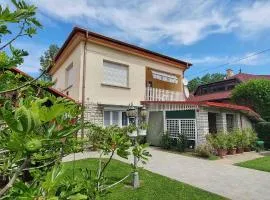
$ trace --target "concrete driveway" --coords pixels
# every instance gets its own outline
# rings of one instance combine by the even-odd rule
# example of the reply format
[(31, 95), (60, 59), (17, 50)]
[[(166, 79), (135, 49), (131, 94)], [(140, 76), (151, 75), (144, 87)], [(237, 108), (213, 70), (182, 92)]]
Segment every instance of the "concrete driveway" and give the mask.
[[(148, 149), (153, 156), (143, 168), (156, 173), (200, 188), (223, 196), (231, 199), (240, 200), (270, 200), (270, 173), (235, 166), (223, 162), (211, 161), (180, 155), (176, 153), (171, 153), (152, 147)], [(80, 159), (97, 156), (97, 154), (92, 152), (77, 154), (75, 159)], [(63, 160), (65, 161), (72, 160), (73, 156), (67, 157)], [(127, 162), (132, 162), (125, 160), (114, 157), (117, 159)]]

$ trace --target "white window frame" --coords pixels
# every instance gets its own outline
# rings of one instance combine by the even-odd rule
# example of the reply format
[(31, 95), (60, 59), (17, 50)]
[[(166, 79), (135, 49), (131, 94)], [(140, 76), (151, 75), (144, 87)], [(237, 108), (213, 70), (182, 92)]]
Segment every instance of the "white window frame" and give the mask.
[[(121, 63), (108, 60), (104, 59), (103, 62), (103, 76), (102, 85), (114, 86), (116, 87), (129, 88), (129, 65)], [(126, 69), (127, 71), (126, 84), (124, 85), (111, 83), (106, 81), (105, 79), (104, 70), (104, 64), (107, 63), (114, 65), (118, 65)]]
[[(119, 118), (118, 125), (116, 126), (123, 127), (125, 126), (122, 126), (122, 113), (127, 111), (120, 110), (116, 110), (110, 109), (112, 110), (104, 110), (103, 113), (103, 126), (105, 127), (104, 112), (110, 112), (110, 119), (109, 126), (114, 125), (113, 122), (113, 112), (118, 112), (118, 120)], [(129, 124), (129, 120), (127, 120), (127, 127)]]

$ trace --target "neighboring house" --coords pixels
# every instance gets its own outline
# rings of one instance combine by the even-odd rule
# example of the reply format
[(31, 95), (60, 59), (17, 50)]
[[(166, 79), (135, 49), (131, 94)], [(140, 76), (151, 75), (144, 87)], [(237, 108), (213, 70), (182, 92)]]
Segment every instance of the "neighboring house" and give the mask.
[(255, 75), (251, 74), (241, 73), (234, 75), (232, 70), (228, 68), (226, 77), (224, 80), (198, 86), (194, 93), (188, 100), (193, 101), (197, 101), (201, 102), (205, 101), (224, 102), (230, 102), (230, 98), (231, 92), (236, 85), (254, 79), (269, 79), (270, 81), (270, 75)]
[(124, 126), (128, 125), (128, 120), (125, 112), (131, 103), (137, 107), (146, 106), (149, 112), (148, 118), (149, 126), (147, 140), (154, 145), (159, 145), (162, 133), (168, 131), (170, 137), (177, 137), (179, 133), (185, 134), (188, 138), (192, 145), (203, 143), (207, 134), (211, 131), (225, 131), (235, 128), (244, 128), (252, 126), (252, 120), (259, 120), (260, 116), (247, 107), (228, 104), (211, 104), (211, 102), (200, 103), (187, 101), (184, 91), (183, 79), (185, 70), (189, 68), (191, 64), (186, 62), (150, 51), (136, 46), (76, 27), (71, 33), (60, 50), (55, 59), (54, 65), (49, 68), (49, 72), (56, 83), (55, 88), (63, 92), (77, 101), (82, 102), (85, 106), (85, 119), (103, 126), (113, 125)]

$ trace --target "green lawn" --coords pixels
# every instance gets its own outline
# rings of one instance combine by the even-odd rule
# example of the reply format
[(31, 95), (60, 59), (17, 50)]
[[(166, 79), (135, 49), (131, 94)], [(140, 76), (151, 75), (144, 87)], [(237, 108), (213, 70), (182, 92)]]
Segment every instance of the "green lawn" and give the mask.
[(238, 166), (254, 169), (263, 171), (270, 172), (270, 156), (264, 156), (266, 157), (259, 158), (252, 160), (244, 162), (239, 163), (235, 164)]
[[(164, 177), (146, 170), (141, 169), (139, 170), (141, 182), (141, 187), (136, 190), (132, 189), (130, 185), (131, 180), (128, 179), (122, 183), (111, 189), (111, 193), (110, 193), (103, 199), (118, 200), (163, 200), (168, 199), (172, 200), (176, 199), (187, 200), (205, 199), (209, 200), (220, 199), (224, 199), (226, 198), (217, 195), (197, 188), (174, 180)], [(116, 160), (113, 160), (107, 172), (107, 177), (110, 182), (114, 182), (121, 179), (129, 173), (131, 169), (129, 165)], [(75, 162), (76, 175), (79, 176), (78, 169), (83, 168), (95, 169), (95, 166), (97, 166), (97, 159), (87, 159)], [(68, 162), (70, 163), (65, 163), (64, 167), (66, 175), (72, 175), (72, 162)]]

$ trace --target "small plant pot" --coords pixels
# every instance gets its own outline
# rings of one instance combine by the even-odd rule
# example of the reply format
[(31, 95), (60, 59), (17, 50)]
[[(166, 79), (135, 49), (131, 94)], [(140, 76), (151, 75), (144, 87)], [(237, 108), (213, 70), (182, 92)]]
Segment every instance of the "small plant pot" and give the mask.
[(251, 151), (250, 147), (245, 147), (244, 150), (244, 152), (250, 152)]
[(228, 155), (232, 155), (236, 154), (236, 148), (230, 148), (232, 149), (228, 149)]
[(218, 156), (221, 158), (222, 158), (227, 155), (227, 150), (225, 149), (217, 149)]
[(142, 136), (146, 136), (147, 132), (145, 129), (139, 129), (139, 135)]
[(237, 148), (236, 153), (238, 153), (239, 154), (244, 152), (244, 150), (241, 146), (241, 148)]
[(129, 132), (128, 135), (130, 137), (137, 137), (137, 130), (136, 130), (132, 132)]

